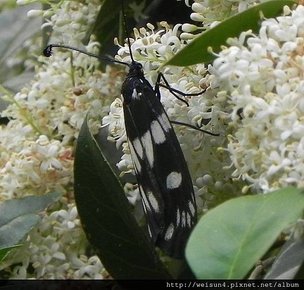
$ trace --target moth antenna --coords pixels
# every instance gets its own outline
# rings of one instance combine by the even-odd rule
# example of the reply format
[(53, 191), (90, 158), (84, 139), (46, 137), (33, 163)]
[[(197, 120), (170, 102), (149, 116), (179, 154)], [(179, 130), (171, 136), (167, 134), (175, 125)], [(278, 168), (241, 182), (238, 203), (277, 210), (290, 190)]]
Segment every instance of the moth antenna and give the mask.
[(124, 2), (123, 0), (121, 2), (122, 6), (122, 10), (123, 18), (125, 33), (127, 37), (127, 42), (129, 49), (129, 51), (132, 63), (136, 62), (135, 61), (133, 57), (132, 51), (131, 48), (131, 44), (129, 36), (129, 28), (127, 24), (125, 9)]
[(87, 55), (91, 57), (97, 58), (98, 60), (102, 61), (102, 60), (114, 63), (116, 63), (128, 66), (128, 67), (130, 66), (128, 63), (117, 60), (114, 59), (109, 57), (103, 56), (99, 56), (95, 54), (88, 52), (85, 51), (71, 46), (58, 44), (49, 44), (43, 51), (44, 56), (49, 57), (52, 55), (52, 50), (54, 47), (57, 48), (63, 48), (69, 50), (76, 51), (83, 54)]

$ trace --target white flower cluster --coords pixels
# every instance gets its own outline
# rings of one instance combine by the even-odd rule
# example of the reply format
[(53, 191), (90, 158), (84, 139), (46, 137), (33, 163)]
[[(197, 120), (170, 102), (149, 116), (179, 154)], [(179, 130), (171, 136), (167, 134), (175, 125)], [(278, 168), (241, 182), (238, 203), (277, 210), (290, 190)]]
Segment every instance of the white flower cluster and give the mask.
[[(43, 24), (42, 28), (49, 26), (51, 26), (53, 30), (52, 37), (52, 41), (56, 40), (62, 43), (68, 44), (72, 46), (79, 46), (82, 39), (84, 39), (87, 33), (89, 26), (95, 23), (96, 17), (96, 7), (100, 6), (100, 1), (96, 0), (90, 0), (83, 3), (80, 1), (61, 1), (60, 8), (61, 9), (57, 9), (58, 5), (54, 6), (55, 8), (55, 13), (51, 16), (50, 20)], [(52, 9), (49, 9), (44, 14), (54, 13)]]
[(263, 21), (258, 35), (250, 35), (244, 44), (244, 38), (242, 34), (238, 41), (234, 40), (234, 44), (221, 52), (210, 69), (213, 75), (212, 86), (219, 86), (218, 100), (228, 100), (228, 105), (224, 102), (218, 106), (227, 106), (226, 111), (231, 110), (231, 124), (233, 134), (229, 139), (228, 149), (235, 170), (233, 175), (248, 181), (250, 186), (264, 192), (290, 185), (303, 187), (304, 173), (304, 103), (303, 95), (304, 91), (303, 68), (304, 59), (303, 55), (304, 35), (304, 7), (300, 5), (292, 12), (285, 6), (285, 15), (277, 18)]
[[(77, 215), (73, 194), (73, 183), (74, 143), (85, 116), (90, 109), (92, 130), (96, 133), (100, 125), (100, 118), (108, 109), (106, 105), (108, 96), (118, 96), (120, 88), (113, 79), (113, 72), (120, 80), (120, 74), (113, 68), (107, 67), (105, 72), (99, 72), (96, 68), (100, 63), (76, 53), (72, 64), (69, 57), (71, 52), (61, 52), (57, 49), (49, 60), (41, 55), (40, 61), (45, 64), (36, 69), (36, 76), (29, 86), (24, 88), (14, 96), (7, 94), (6, 99), (11, 103), (7, 109), (1, 113), (2, 117), (8, 117), (10, 121), (7, 125), (0, 127), (0, 200), (4, 200), (33, 194), (38, 195), (51, 191), (55, 191), (63, 193), (60, 203), (60, 209), (56, 208), (46, 214), (37, 228), (33, 229), (26, 243), (21, 247), (17, 249), (15, 257), (9, 261), (5, 270), (11, 273), (10, 278), (102, 278), (104, 269), (97, 256), (86, 256), (87, 243)], [(99, 1), (62, 1), (59, 10), (53, 5), (52, 12), (59, 11), (50, 18), (50, 23), (55, 31), (66, 31), (74, 41), (69, 43), (79, 47), (84, 33), (95, 18), (98, 10)], [(85, 47), (89, 51), (94, 52), (98, 46), (92, 41)]]
[[(192, 39), (200, 32), (214, 26), (220, 22), (238, 13), (243, 11), (256, 4), (265, 2), (270, 0), (194, 0), (191, 6), (193, 12), (190, 16), (191, 20), (197, 22), (197, 25), (193, 24), (183, 24), (182, 28), (184, 32), (181, 34), (181, 38), (186, 39)], [(189, 0), (185, 0), (185, 4), (189, 6)]]
[(24, 279), (29, 277), (28, 268), (30, 265), (35, 273), (35, 278), (40, 279), (78, 279), (82, 278), (99, 279), (103, 278), (102, 273), (104, 270), (102, 265), (97, 256), (87, 257), (86, 252), (88, 244), (81, 229), (76, 207), (70, 203), (66, 209), (62, 209), (45, 216), (39, 226), (33, 229), (23, 247), (25, 251), (18, 251), (15, 260), (16, 265), (13, 269), (13, 278)]
[[(1, 141), (2, 150), (1, 155), (0, 185), (1, 193), (0, 199), (8, 199), (31, 194), (42, 194), (49, 191), (53, 191), (66, 192), (65, 188), (71, 184), (71, 173), (73, 164), (72, 153), (72, 148), (69, 146), (65, 146), (57, 140), (50, 140), (44, 135), (40, 135), (37, 140), (33, 140), (32, 133), (29, 126), (22, 127), (21, 123), (17, 121), (11, 121), (4, 131), (0, 131), (1, 137), (6, 137), (6, 140)], [(17, 149), (14, 144), (23, 147)], [(14, 133), (14, 137), (10, 138), (12, 133)], [(5, 144), (11, 144), (7, 147)]]

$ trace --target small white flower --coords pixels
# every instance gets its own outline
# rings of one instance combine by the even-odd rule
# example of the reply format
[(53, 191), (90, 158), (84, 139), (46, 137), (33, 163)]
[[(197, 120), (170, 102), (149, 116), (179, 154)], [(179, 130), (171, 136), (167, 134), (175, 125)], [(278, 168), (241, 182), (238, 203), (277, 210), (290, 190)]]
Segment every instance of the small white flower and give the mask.
[(35, 17), (43, 15), (43, 11), (41, 10), (37, 10), (31, 9), (33, 10), (30, 10), (27, 12), (27, 16), (30, 18), (35, 18)]
[[(256, 190), (264, 192), (289, 185), (303, 186), (304, 169), (302, 152), (303, 144), (304, 123), (302, 118), (303, 112), (303, 98), (304, 82), (302, 77), (303, 51), (304, 6), (298, 6), (295, 10), (275, 19), (270, 19), (263, 21), (258, 35), (252, 35), (247, 38), (247, 46), (243, 46), (240, 39), (238, 46), (231, 46), (219, 53), (219, 57), (215, 60), (211, 69), (213, 86), (217, 85), (222, 95), (227, 97), (226, 111), (231, 110), (231, 120), (230, 127), (234, 129), (234, 137), (229, 139), (228, 150), (231, 155), (231, 159), (235, 169), (234, 176), (247, 180)], [(237, 112), (241, 109), (241, 115)], [(220, 106), (225, 103), (219, 103)]]

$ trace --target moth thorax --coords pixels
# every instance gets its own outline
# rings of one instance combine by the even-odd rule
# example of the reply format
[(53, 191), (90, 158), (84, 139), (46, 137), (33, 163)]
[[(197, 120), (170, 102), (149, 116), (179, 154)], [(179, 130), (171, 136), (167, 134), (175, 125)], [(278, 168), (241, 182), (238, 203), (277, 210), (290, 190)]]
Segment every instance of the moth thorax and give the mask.
[(141, 76), (143, 77), (144, 76), (143, 67), (140, 63), (134, 61), (130, 64), (129, 71), (128, 75), (132, 77), (133, 76), (141, 77)]

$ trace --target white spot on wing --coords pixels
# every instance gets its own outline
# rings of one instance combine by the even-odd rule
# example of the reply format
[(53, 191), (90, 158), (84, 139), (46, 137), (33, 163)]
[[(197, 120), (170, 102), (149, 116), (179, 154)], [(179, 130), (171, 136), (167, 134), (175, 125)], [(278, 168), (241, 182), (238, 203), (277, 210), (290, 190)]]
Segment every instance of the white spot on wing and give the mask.
[(190, 229), (192, 226), (192, 221), (191, 216), (188, 212), (186, 215), (187, 223), (187, 225)]
[(184, 227), (186, 226), (186, 212), (184, 211), (182, 211), (181, 218), (181, 226)]
[(141, 159), (143, 159), (143, 148), (138, 138), (136, 138), (132, 141), (131, 141), (134, 147), (134, 149)]
[(174, 229), (174, 225), (171, 223), (168, 227), (166, 231), (164, 239), (167, 241), (171, 239), (173, 235)]
[(157, 200), (153, 194), (152, 192), (149, 192), (147, 196), (147, 197), (149, 201), (151, 206), (156, 213), (160, 212), (159, 211), (159, 205)]
[(168, 132), (171, 128), (171, 125), (169, 120), (166, 114), (164, 113), (161, 115), (157, 117), (159, 118), (157, 118), (162, 127), (164, 131)]
[(195, 209), (192, 201), (189, 201), (188, 205), (190, 212), (192, 216), (195, 216)]
[(178, 226), (180, 222), (180, 211), (178, 207), (176, 214), (176, 225)]
[(150, 238), (152, 238), (152, 234), (149, 224), (148, 226), (148, 231)]
[(166, 185), (168, 189), (173, 189), (177, 188), (181, 185), (182, 179), (181, 173), (180, 173), (173, 171), (167, 177), (166, 181)]
[(129, 145), (130, 149), (131, 157), (135, 167), (138, 172), (141, 172), (141, 165), (138, 158), (134, 148), (132, 142), (129, 142), (130, 146)]
[(152, 136), (156, 144), (160, 144), (164, 142), (166, 140), (164, 132), (159, 122), (155, 120), (151, 122), (151, 130)]
[(132, 94), (132, 99), (138, 99), (138, 94), (135, 88), (134, 87)]
[(141, 138), (142, 143), (145, 150), (148, 161), (152, 169), (154, 161), (154, 156), (152, 140), (150, 131), (148, 130)]
[(139, 94), (136, 90), (136, 88), (134, 88), (132, 94), (132, 98), (133, 100), (138, 99), (140, 99), (142, 95), (142, 94), (140, 91)]

